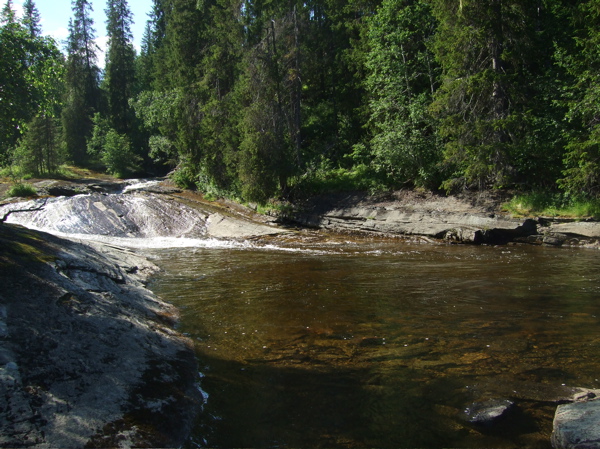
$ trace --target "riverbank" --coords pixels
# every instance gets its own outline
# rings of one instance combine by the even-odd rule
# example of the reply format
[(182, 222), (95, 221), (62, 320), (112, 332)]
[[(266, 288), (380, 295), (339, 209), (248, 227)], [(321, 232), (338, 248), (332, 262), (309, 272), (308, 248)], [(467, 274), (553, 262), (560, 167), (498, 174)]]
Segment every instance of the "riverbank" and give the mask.
[(553, 217), (513, 217), (503, 209), (503, 205), (509, 198), (500, 192), (465, 193), (455, 196), (443, 196), (428, 192), (405, 190), (378, 195), (370, 195), (360, 192), (315, 197), (298, 206), (287, 218), (293, 223), (338, 232), (357, 232), (392, 237), (407, 237), (422, 241), (482, 244), (500, 244), (515, 243), (592, 248), (600, 248), (600, 222), (586, 220), (564, 219)]
[[(512, 198), (509, 193), (500, 191), (466, 192), (451, 197), (425, 191), (403, 190), (372, 195), (362, 192), (345, 192), (316, 196), (303, 201), (288, 205), (281, 211), (266, 215), (259, 214), (253, 209), (228, 200), (207, 201), (200, 193), (179, 189), (166, 178), (143, 188), (144, 192), (174, 199), (186, 206), (195, 207), (214, 215), (213, 223), (214, 237), (239, 237), (252, 236), (257, 232), (253, 224), (278, 225), (282, 230), (286, 227), (314, 228), (339, 233), (356, 233), (387, 237), (398, 237), (427, 242), (442, 242), (476, 244), (505, 244), (514, 243), (600, 249), (600, 222), (592, 220), (545, 216), (527, 216), (513, 217), (503, 206)], [(89, 176), (73, 180), (32, 180), (32, 184), (41, 195), (58, 196), (71, 196), (83, 193), (106, 194), (129, 188), (127, 182), (91, 172)], [(228, 220), (230, 216), (244, 220), (245, 224), (236, 221), (232, 227)], [(0, 195), (7, 190), (7, 185), (0, 183)]]
[(0, 224), (0, 362), (0, 447), (129, 447), (136, 446), (171, 447), (183, 444), (192, 424), (201, 396), (196, 386), (196, 363), (191, 343), (172, 329), (177, 319), (177, 309), (159, 299), (143, 286), (146, 280), (158, 267), (129, 251), (108, 245), (82, 244), (8, 224)]

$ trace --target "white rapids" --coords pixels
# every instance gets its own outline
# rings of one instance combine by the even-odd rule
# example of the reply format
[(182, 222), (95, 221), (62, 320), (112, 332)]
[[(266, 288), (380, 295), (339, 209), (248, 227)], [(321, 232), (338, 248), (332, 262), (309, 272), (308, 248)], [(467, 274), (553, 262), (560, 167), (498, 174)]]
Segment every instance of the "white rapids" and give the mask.
[[(96, 193), (65, 197), (49, 198), (39, 210), (10, 213), (6, 222), (22, 225), (32, 229), (40, 230), (64, 237), (100, 241), (121, 246), (158, 248), (177, 247), (237, 247), (246, 245), (240, 239), (284, 233), (286, 231), (276, 227), (254, 222), (222, 213), (193, 208), (166, 196), (157, 194), (132, 192), (125, 194), (104, 194)], [(42, 204), (40, 200), (8, 204), (0, 207), (0, 217), (12, 210), (22, 210), (33, 209)]]

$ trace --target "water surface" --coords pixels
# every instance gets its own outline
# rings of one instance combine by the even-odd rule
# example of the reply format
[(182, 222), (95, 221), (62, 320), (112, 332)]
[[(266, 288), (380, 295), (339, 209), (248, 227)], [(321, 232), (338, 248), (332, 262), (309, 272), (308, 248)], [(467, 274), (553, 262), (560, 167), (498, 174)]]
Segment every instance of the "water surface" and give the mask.
[[(564, 385), (598, 388), (600, 337), (598, 333), (600, 288), (597, 251), (518, 246), (488, 247), (413, 244), (403, 242), (338, 238), (319, 242), (296, 241), (213, 248), (185, 248), (152, 250), (152, 254), (164, 270), (150, 288), (182, 310), (180, 329), (195, 341), (202, 375), (201, 387), (208, 398), (189, 446), (243, 447), (548, 447), (558, 388)], [(481, 427), (466, 422), (463, 413), (473, 402), (508, 398), (517, 405), (507, 418), (493, 426)]]

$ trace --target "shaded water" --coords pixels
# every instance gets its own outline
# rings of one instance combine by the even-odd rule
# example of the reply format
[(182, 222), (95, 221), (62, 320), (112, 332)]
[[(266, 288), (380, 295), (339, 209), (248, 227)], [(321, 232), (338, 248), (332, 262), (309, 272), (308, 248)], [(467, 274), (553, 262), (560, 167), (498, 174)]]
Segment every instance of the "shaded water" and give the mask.
[[(311, 244), (298, 242), (265, 247), (233, 248), (197, 248), (152, 250), (158, 264), (166, 269), (150, 288), (182, 310), (181, 330), (195, 340), (202, 375), (201, 386), (208, 398), (189, 446), (241, 447), (548, 447), (553, 415), (562, 385), (600, 388), (599, 353), (600, 277), (597, 251), (528, 247), (485, 247), (418, 245), (392, 241), (336, 241)], [(475, 401), (510, 398), (517, 406), (505, 420), (487, 428), (466, 423), (462, 412)]]

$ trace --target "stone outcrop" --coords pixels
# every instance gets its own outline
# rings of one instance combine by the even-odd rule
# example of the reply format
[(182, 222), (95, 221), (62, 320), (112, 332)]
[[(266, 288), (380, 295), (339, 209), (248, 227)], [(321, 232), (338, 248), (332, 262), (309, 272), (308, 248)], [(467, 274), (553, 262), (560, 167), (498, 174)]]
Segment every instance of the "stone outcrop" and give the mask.
[(13, 447), (169, 447), (182, 445), (191, 428), (195, 411), (202, 398), (197, 386), (196, 363), (191, 343), (172, 329), (177, 319), (176, 309), (160, 300), (144, 287), (144, 280), (158, 268), (127, 250), (107, 245), (85, 245), (4, 223), (0, 228), (0, 447)]
[(600, 448), (600, 399), (596, 399), (598, 391), (594, 392), (590, 391), (583, 395), (575, 401), (570, 403), (559, 405), (556, 411), (553, 423), (553, 432), (551, 438), (552, 446), (556, 449), (596, 449)]
[(312, 199), (287, 217), (291, 222), (306, 226), (330, 230), (336, 232), (348, 232), (371, 233), (387, 236), (399, 236), (441, 240), (450, 242), (482, 244), (503, 244), (514, 242), (559, 246), (563, 245), (600, 247), (600, 223), (594, 222), (555, 221), (551, 219), (533, 219), (513, 218), (501, 212), (498, 205), (455, 197), (436, 196), (432, 194), (418, 194), (414, 192), (397, 192), (389, 196), (380, 199), (362, 194), (353, 194)]

